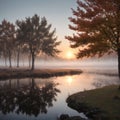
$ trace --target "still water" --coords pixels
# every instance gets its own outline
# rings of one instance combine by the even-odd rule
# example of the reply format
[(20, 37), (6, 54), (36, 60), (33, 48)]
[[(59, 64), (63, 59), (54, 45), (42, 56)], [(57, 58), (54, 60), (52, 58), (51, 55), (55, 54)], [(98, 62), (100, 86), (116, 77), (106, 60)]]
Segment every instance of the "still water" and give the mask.
[(0, 120), (24, 120), (22, 119), (29, 120), (56, 120), (57, 117), (61, 114), (69, 114), (70, 116), (77, 115), (81, 115), (82, 117), (82, 112), (81, 114), (74, 110), (73, 110), (67, 106), (66, 99), (68, 96), (74, 93), (81, 91), (93, 89), (104, 86), (112, 84), (119, 84), (120, 82), (117, 75), (114, 74), (115, 70), (108, 72), (110, 71), (104, 70), (111, 74), (112, 75), (106, 74), (102, 69), (102, 74), (101, 72), (97, 72), (97, 73), (93, 71), (92, 72), (86, 71), (81, 74), (77, 75), (73, 75), (58, 77), (53, 77), (45, 79), (37, 78), (16, 79), (12, 79), (0, 81)]

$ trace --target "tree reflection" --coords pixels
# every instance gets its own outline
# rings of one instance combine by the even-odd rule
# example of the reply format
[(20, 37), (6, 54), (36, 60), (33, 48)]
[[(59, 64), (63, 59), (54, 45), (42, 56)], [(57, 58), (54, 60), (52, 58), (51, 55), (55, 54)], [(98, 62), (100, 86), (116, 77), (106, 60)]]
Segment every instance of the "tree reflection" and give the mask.
[(40, 113), (47, 113), (47, 108), (53, 106), (53, 101), (56, 101), (56, 97), (58, 92), (60, 92), (56, 87), (57, 84), (56, 84), (52, 82), (46, 83), (40, 87), (35, 83), (34, 79), (32, 79), (29, 85), (21, 86), (19, 85), (21, 81), (17, 80), (17, 84), (15, 88), (15, 86), (11, 86), (11, 80), (9, 80), (9, 84), (2, 86), (0, 86), (0, 111), (5, 114), (12, 112), (16, 112), (18, 114), (20, 113), (29, 115), (33, 115), (37, 116)]

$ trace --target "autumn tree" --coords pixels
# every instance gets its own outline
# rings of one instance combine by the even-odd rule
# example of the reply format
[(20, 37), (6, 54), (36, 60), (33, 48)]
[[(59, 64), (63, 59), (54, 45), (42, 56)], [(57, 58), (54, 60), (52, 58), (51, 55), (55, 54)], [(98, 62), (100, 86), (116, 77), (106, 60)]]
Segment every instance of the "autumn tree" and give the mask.
[(9, 67), (12, 67), (12, 57), (14, 50), (13, 52), (15, 40), (15, 26), (11, 23), (6, 20), (3, 20), (1, 24), (0, 25), (0, 43), (2, 55), (4, 56), (6, 62), (7, 57), (9, 61)]
[[(20, 34), (19, 28), (16, 28), (16, 32), (15, 36), (16, 34), (15, 44), (14, 42), (15, 46), (14, 46), (15, 48), (14, 47), (15, 53), (17, 65), (15, 66), (19, 67), (20, 65), (19, 66), (20, 62), (20, 58), (23, 59), (24, 54), (28, 55), (29, 54), (29, 50), (27, 45), (23, 44), (26, 42), (20, 37), (21, 32)], [(16, 21), (16, 23), (17, 23), (17, 22)], [(19, 23), (18, 22), (18, 24), (19, 24)]]
[[(19, 67), (19, 62), (21, 49), (21, 42), (18, 38), (17, 40), (17, 34), (16, 34), (15, 47), (14, 45), (15, 49), (15, 54), (17, 63), (17, 67)], [(17, 33), (17, 32), (16, 31), (16, 33)]]
[(79, 48), (79, 51), (77, 55), (77, 58), (90, 57), (97, 56), (101, 57), (102, 56), (106, 53), (111, 54), (109, 53), (116, 52), (118, 58), (118, 72), (120, 77), (120, 0), (103, 0), (105, 1), (99, 0), (77, 0), (77, 9), (72, 9), (72, 10), (74, 17), (70, 17), (69, 19), (72, 24), (68, 27), (76, 33), (71, 36), (66, 36), (66, 40), (67, 38), (71, 43), (71, 47), (74, 48)]
[(46, 18), (44, 17), (40, 19), (38, 15), (34, 15), (34, 16), (30, 18), (31, 17), (29, 17), (22, 21), (17, 21), (16, 23), (18, 28), (17, 31), (18, 32), (17, 39), (21, 40), (22, 46), (24, 46), (28, 48), (31, 58), (32, 62), (32, 64), (31, 70), (34, 70), (34, 65), (36, 56), (41, 53), (43, 52), (49, 55), (53, 56), (57, 53), (59, 53), (59, 51), (56, 47), (61, 43), (56, 41), (55, 30), (51, 31), (51, 24), (48, 25)]

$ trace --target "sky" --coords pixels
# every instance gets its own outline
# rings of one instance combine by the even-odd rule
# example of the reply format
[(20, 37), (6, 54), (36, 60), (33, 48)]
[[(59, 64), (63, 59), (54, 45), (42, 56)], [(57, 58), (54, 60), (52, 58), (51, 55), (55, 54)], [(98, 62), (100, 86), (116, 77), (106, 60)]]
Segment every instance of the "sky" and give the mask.
[(45, 16), (48, 21), (48, 24), (52, 24), (52, 29), (56, 28), (56, 34), (58, 38), (58, 41), (62, 41), (62, 42), (59, 48), (62, 52), (60, 55), (63, 56), (65, 56), (69, 58), (73, 56), (69, 54), (72, 52), (72, 53), (76, 50), (71, 49), (69, 46), (69, 41), (65, 39), (65, 36), (72, 35), (73, 31), (72, 31), (68, 28), (68, 24), (70, 24), (68, 17), (70, 17), (72, 16), (72, 12), (71, 8), (76, 8), (77, 4), (76, 5), (76, 0), (0, 0), (0, 24), (2, 20), (5, 19), (11, 22), (15, 23), (16, 19), (23, 20), (26, 18), (24, 17), (31, 17), (35, 14), (37, 14), (41, 17), (43, 17)]

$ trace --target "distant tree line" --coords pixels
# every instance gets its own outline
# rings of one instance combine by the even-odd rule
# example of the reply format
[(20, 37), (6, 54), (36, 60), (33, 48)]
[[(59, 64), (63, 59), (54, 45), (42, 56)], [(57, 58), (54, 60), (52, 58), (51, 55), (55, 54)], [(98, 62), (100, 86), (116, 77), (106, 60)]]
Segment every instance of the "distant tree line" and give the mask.
[(15, 25), (6, 20), (3, 20), (0, 25), (0, 55), (1, 59), (4, 59), (5, 63), (6, 66), (8, 60), (9, 62), (9, 67), (12, 67), (12, 61), (14, 56), (17, 62), (16, 66), (19, 67), (20, 65), (19, 66), (20, 56), (21, 58), (24, 53), (28, 58), (28, 60), (30, 67), (31, 65), (31, 70), (35, 70), (34, 69), (35, 58), (43, 53), (44, 53), (50, 56), (54, 56), (58, 54), (60, 52), (57, 48), (58, 44), (59, 46), (61, 42), (56, 40), (58, 39), (57, 38), (55, 34), (55, 28), (52, 32), (51, 29), (51, 24), (48, 24), (46, 18), (44, 17), (40, 18), (39, 16), (35, 14), (33, 17), (28, 17), (24, 20), (17, 20), (15, 24)]

